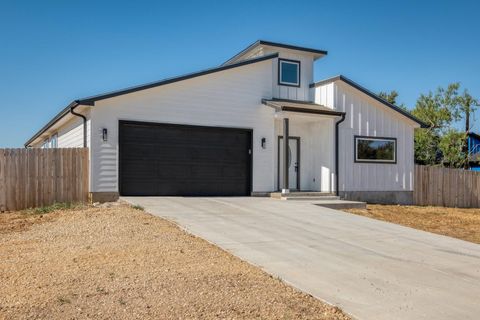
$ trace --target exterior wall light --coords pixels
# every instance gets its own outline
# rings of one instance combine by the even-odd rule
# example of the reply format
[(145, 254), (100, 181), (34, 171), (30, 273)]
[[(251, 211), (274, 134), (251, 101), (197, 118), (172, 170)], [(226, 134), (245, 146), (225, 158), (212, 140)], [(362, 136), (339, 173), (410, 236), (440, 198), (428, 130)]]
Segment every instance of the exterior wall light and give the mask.
[(102, 140), (105, 142), (109, 141), (108, 140), (108, 132), (107, 128), (103, 128), (102, 131)]
[(266, 138), (263, 137), (261, 140), (261, 147), (264, 149), (266, 149)]

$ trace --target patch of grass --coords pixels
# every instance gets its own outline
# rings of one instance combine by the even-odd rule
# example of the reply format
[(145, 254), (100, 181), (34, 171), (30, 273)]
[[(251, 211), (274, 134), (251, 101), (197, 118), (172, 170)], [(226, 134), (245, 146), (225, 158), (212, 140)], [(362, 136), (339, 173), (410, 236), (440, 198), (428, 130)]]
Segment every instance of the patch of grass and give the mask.
[(75, 203), (58, 202), (51, 205), (35, 208), (25, 210), (24, 213), (30, 214), (34, 214), (38, 215), (45, 214), (55, 211), (60, 210), (66, 210), (78, 208), (80, 205), (76, 203)]
[(136, 205), (132, 205), (131, 207), (136, 210), (144, 211), (145, 210), (144, 207), (143, 207), (139, 205), (135, 204)]

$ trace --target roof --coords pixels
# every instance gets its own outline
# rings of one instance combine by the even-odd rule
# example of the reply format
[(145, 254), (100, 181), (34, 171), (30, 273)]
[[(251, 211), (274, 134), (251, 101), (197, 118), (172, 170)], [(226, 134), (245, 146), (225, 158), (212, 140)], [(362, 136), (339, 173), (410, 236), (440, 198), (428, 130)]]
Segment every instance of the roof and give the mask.
[(139, 91), (161, 86), (197, 77), (222, 71), (255, 63), (279, 57), (277, 52), (273, 54), (267, 55), (251, 59), (241, 61), (237, 63), (226, 65), (224, 65), (217, 67), (176, 77), (164, 79), (159, 81), (111, 92), (75, 100), (63, 109), (51, 120), (24, 144), (26, 148), (36, 139), (51, 127), (59, 120), (69, 113), (71, 108), (79, 105), (94, 106), (96, 101), (102, 100)]
[(337, 81), (342, 81), (347, 84), (362, 92), (381, 103), (408, 118), (419, 124), (422, 128), (426, 128), (430, 127), (429, 125), (417, 118), (407, 111), (395, 105), (390, 103), (376, 94), (355, 82), (342, 75), (339, 75), (334, 77), (322, 80), (310, 85), (310, 87), (315, 87), (323, 85), (329, 83)]
[(285, 111), (305, 113), (326, 115), (335, 116), (341, 116), (345, 114), (344, 112), (335, 111), (327, 107), (322, 105), (316, 104), (312, 102), (294, 100), (271, 98), (273, 99), (262, 99), (262, 103), (267, 106), (272, 107), (280, 111)]
[(223, 63), (222, 65), (227, 65), (231, 63), (235, 60), (256, 47), (261, 46), (268, 46), (281, 48), (293, 50), (302, 51), (316, 54), (321, 56), (329, 54), (324, 50), (315, 49), (311, 48), (297, 46), (286, 44), (262, 40), (258, 40), (246, 48)]
[(473, 132), (468, 132), (468, 136), (470, 136), (479, 140), (480, 140), (480, 135)]

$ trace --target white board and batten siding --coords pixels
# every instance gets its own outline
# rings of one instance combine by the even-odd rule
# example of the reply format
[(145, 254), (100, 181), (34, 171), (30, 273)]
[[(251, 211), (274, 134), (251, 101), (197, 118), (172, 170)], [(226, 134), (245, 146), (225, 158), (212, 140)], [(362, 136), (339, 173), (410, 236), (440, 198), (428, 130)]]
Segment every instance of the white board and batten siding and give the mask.
[[(315, 88), (315, 102), (336, 110), (346, 112), (345, 121), (340, 125), (339, 136), (339, 191), (413, 191), (414, 159), (414, 128), (419, 126), (411, 120), (392, 110), (360, 91), (340, 81), (335, 81)], [(368, 163), (354, 163), (354, 139), (354, 135), (397, 138), (397, 164)]]
[[(313, 56), (309, 54), (299, 54), (293, 51), (287, 50), (276, 50), (272, 51), (267, 51), (266, 54), (278, 52), (280, 58), (271, 60), (273, 64), (272, 73), (272, 91), (273, 97), (277, 98), (304, 101), (312, 101), (311, 92), (309, 86), (313, 81)], [(278, 84), (278, 59), (286, 59), (300, 61), (300, 87), (288, 86)]]
[[(91, 174), (92, 179), (91, 184), (91, 192), (118, 192), (118, 128), (120, 120), (140, 121), (178, 124), (253, 129), (253, 191), (269, 191), (274, 189), (274, 168), (273, 164), (276, 159), (272, 142), (275, 141), (273, 109), (265, 106), (260, 102), (263, 97), (272, 97), (272, 83), (271, 60), (264, 61), (157, 87), (98, 101), (92, 109), (92, 145)], [(108, 141), (103, 142), (101, 132), (104, 127), (108, 130)], [(266, 138), (268, 142), (266, 150), (261, 148), (261, 138)]]

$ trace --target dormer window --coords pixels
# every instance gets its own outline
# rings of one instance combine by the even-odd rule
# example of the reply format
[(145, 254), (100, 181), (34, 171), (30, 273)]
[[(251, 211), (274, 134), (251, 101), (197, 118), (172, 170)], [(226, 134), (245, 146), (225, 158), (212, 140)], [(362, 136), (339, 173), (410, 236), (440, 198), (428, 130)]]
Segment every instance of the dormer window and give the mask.
[(300, 87), (300, 61), (283, 59), (279, 59), (278, 67), (279, 71), (278, 76), (278, 81), (279, 85), (283, 85), (290, 86)]

